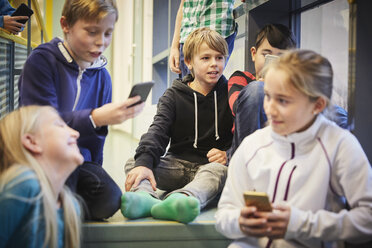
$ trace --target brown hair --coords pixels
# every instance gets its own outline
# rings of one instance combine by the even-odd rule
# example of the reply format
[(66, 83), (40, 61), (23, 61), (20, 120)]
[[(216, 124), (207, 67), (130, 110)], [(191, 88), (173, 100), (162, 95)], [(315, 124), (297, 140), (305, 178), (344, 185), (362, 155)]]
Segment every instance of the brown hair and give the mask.
[(273, 24), (268, 24), (263, 27), (259, 32), (256, 37), (256, 39), (255, 46), (257, 50), (261, 45), (266, 38), (267, 40), (272, 47), (283, 50), (292, 49), (296, 47), (295, 37), (294, 36), (290, 29), (284, 25), (275, 23), (271, 23)]
[(62, 12), (62, 16), (65, 16), (67, 24), (72, 27), (78, 20), (85, 20), (87, 21), (96, 20), (97, 22), (103, 19), (108, 14), (114, 13), (116, 16), (116, 21), (118, 18), (118, 12), (116, 2), (115, 0), (66, 0)]

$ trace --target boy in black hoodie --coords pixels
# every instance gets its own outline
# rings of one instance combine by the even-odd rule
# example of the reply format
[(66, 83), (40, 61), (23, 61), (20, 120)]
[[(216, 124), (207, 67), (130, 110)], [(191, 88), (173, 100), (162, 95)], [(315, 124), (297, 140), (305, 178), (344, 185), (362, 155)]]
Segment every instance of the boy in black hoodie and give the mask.
[[(157, 111), (154, 120), (147, 133), (142, 136), (134, 158), (129, 160), (125, 166), (127, 176), (125, 186), (127, 192), (122, 196), (122, 205), (121, 210), (124, 216), (131, 219), (152, 216), (159, 219), (167, 219), (187, 223), (195, 219), (203, 208), (222, 190), (226, 177), (226, 150), (230, 147), (232, 138), (231, 130), (233, 121), (231, 112), (228, 105), (227, 84), (226, 78), (222, 75), (228, 53), (226, 41), (218, 33), (207, 28), (201, 28), (192, 32), (187, 39), (184, 46), (185, 62), (192, 73), (181, 79), (176, 79), (172, 85), (159, 100)], [(169, 192), (162, 202), (155, 191), (156, 187)], [(163, 156), (170, 141), (170, 146), (165, 156)]]

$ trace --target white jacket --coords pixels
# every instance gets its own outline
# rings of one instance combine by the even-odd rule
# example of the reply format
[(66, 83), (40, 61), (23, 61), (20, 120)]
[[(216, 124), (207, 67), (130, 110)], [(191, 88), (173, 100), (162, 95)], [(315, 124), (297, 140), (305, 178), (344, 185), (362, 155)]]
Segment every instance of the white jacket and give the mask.
[[(291, 134), (285, 137), (274, 133), (270, 126), (260, 130), (245, 138), (233, 156), (229, 165), (227, 181), (221, 197), (216, 215), (216, 229), (230, 239), (238, 239), (249, 247), (266, 247), (269, 239), (248, 237), (241, 232), (238, 222), (241, 209), (244, 205), (243, 196), (243, 191), (253, 191), (266, 192), (273, 203), (285, 202), (292, 208), (285, 238), (273, 242), (270, 247), (322, 247), (322, 242), (327, 248), (332, 241), (339, 241), (337, 247), (342, 246), (340, 241), (359, 242), (364, 242), (372, 238), (372, 170), (364, 151), (355, 137), (349, 132), (340, 128), (320, 114), (311, 127), (302, 132)], [(345, 210), (345, 199), (351, 207), (351, 211)]]

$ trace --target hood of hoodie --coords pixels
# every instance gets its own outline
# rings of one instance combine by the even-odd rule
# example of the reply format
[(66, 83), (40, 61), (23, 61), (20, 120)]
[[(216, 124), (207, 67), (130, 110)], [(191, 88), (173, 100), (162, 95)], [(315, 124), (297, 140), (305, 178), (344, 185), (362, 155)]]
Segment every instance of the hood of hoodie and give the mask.
[[(54, 39), (47, 43), (42, 44), (38, 46), (35, 50), (46, 50), (53, 54), (56, 58), (59, 61), (69, 67), (71, 67), (79, 70), (79, 66), (78, 65), (73, 59), (71, 55), (66, 48), (63, 43), (63, 39), (59, 38), (54, 38)], [(95, 70), (104, 68), (107, 64), (107, 60), (102, 54), (92, 65), (85, 69), (86, 70)]]

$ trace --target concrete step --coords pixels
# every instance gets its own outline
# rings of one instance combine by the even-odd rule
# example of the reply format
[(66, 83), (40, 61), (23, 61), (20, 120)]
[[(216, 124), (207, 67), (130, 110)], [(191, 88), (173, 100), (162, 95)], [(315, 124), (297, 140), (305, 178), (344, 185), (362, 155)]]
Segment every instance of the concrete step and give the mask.
[(172, 247), (179, 248), (204, 248), (208, 247), (215, 248), (226, 248), (231, 241), (226, 238), (215, 230), (215, 222), (214, 215), (217, 208), (213, 208), (202, 211), (200, 215), (192, 222), (188, 224), (183, 224), (178, 222), (172, 221), (157, 220), (152, 218), (145, 218), (134, 220), (125, 219), (119, 212), (105, 222), (88, 222), (83, 224), (83, 247), (94, 248), (115, 248), (119, 247), (132, 248), (146, 248), (148, 247), (155, 248), (159, 247), (164, 248)]

